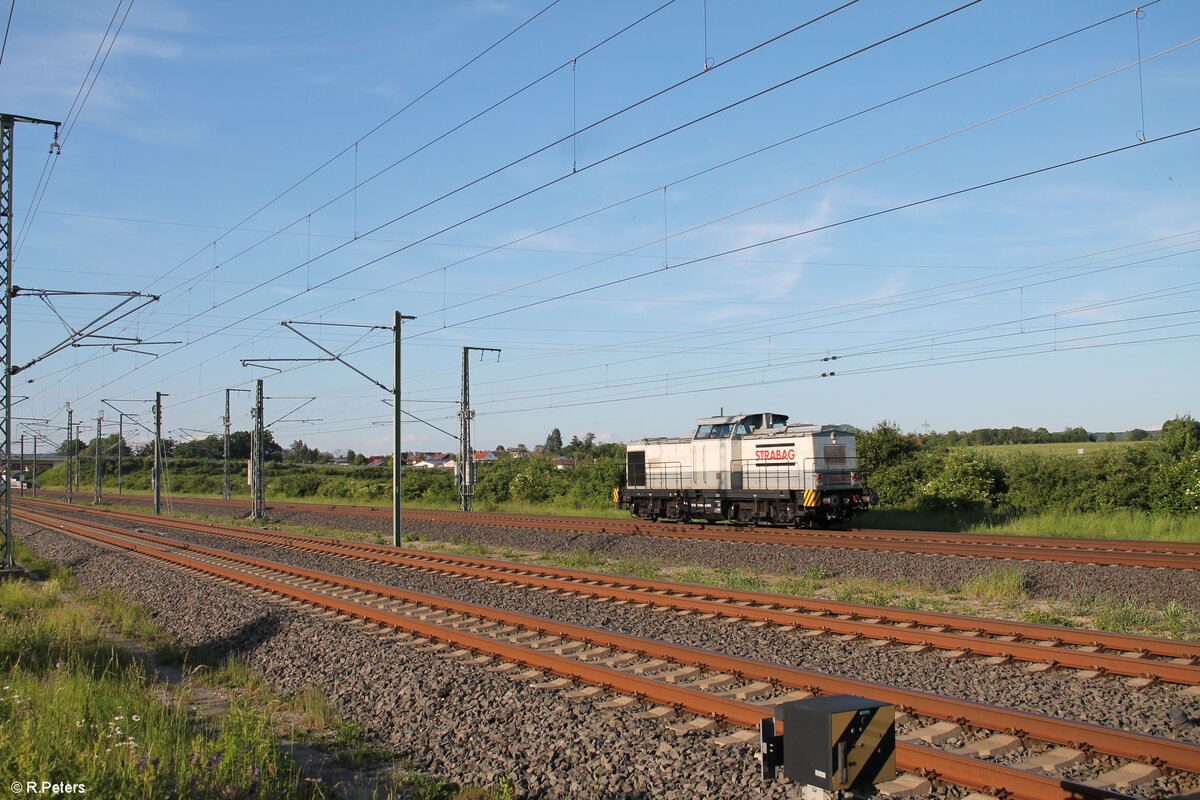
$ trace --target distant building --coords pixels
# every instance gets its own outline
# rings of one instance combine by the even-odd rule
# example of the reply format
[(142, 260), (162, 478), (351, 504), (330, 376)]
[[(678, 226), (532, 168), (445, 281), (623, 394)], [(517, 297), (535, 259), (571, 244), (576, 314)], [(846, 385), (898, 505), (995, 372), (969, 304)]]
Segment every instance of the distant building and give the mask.
[(454, 469), (456, 465), (456, 460), (448, 457), (443, 456), (441, 457), (428, 457), (414, 462), (411, 466), (415, 468), (430, 469)]

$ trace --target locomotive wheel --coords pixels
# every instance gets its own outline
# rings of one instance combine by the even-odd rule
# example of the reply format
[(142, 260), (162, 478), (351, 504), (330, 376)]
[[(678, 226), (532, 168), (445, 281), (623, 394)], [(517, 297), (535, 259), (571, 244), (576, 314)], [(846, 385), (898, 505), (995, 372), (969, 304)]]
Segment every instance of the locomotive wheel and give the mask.
[(683, 501), (676, 499), (667, 502), (663, 515), (672, 520), (678, 521), (683, 519)]
[(758, 516), (755, 509), (752, 505), (738, 504), (735, 512), (736, 521), (740, 524), (752, 526), (758, 524)]

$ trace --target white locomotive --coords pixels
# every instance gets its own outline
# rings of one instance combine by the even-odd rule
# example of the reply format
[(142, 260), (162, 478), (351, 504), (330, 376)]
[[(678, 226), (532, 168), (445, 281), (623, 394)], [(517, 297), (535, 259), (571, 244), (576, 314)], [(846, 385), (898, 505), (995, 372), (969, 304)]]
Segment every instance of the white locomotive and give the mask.
[(615, 492), (617, 502), (635, 516), (647, 519), (731, 521), (743, 524), (822, 525), (845, 520), (876, 502), (875, 495), (864, 486), (857, 465), (854, 432), (834, 425), (789, 425), (787, 416), (770, 412), (700, 419), (692, 435), (678, 438), (657, 437), (628, 443), (626, 487)]

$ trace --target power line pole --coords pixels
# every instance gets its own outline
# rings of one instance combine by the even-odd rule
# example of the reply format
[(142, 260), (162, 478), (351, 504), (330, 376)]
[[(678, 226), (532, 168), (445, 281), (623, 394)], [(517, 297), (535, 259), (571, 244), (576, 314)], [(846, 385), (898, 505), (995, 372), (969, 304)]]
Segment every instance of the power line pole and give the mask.
[[(282, 325), (324, 353), (330, 355), (329, 359), (243, 359), (241, 365), (245, 367), (253, 361), (336, 361), (348, 367), (391, 395), (391, 542), (393, 547), (399, 547), (403, 537), (401, 529), (402, 505), (401, 491), (404, 462), (403, 440), (401, 436), (400, 379), (400, 327), (405, 319), (416, 319), (397, 312), (392, 312), (391, 334), (392, 338), (392, 372), (394, 379), (390, 389), (333, 351), (296, 329), (295, 325), (328, 325), (340, 327), (371, 327), (371, 329), (386, 330), (386, 325), (361, 325), (350, 323), (295, 323), (291, 320), (282, 320)], [(431, 426), (447, 434), (436, 426)]]
[(74, 468), (73, 461), (73, 457), (75, 446), (73, 439), (74, 424), (73, 423), (73, 412), (68, 403), (67, 408), (67, 435), (65, 459), (65, 502), (70, 505), (73, 501), (72, 489)]
[(223, 499), (229, 500), (231, 495), (230, 478), (230, 427), (231, 423), (230, 404), (230, 394), (231, 390), (227, 388), (225, 394), (224, 436), (223, 457)]
[(251, 460), (251, 484), (252, 506), (251, 518), (256, 520), (263, 519), (265, 515), (264, 467), (265, 443), (263, 392), (263, 380), (259, 378), (256, 382), (256, 403), (252, 413), (254, 420)]
[(161, 515), (161, 492), (163, 460), (162, 455), (162, 401), (163, 393), (157, 392), (154, 406), (155, 422), (154, 463), (152, 475), (152, 480), (154, 488), (154, 515)]
[[(124, 418), (128, 416), (136, 422), (137, 417), (133, 414), (124, 412), (110, 400), (106, 399), (100, 401), (115, 411), (118, 415), (118, 437), (116, 445), (117, 449), (117, 479), (118, 493), (123, 494), (123, 450), (126, 446), (124, 439), (123, 428)], [(141, 427), (149, 433), (154, 433), (144, 425), (137, 423), (139, 427)]]
[(123, 422), (124, 414), (119, 411), (119, 428), (117, 444), (117, 470), (118, 492), (119, 495), (123, 493), (123, 477), (122, 473), (124, 440), (123, 439)]
[(394, 312), (393, 327), (394, 371), (393, 394), (393, 541), (393, 546), (400, 547), (402, 543), (402, 471), (403, 463), (401, 413), (401, 329), (402, 321), (416, 319), (412, 316), (404, 316), (398, 310)]
[(102, 443), (102, 424), (103, 416), (101, 412), (96, 419), (97, 425), (95, 452), (95, 484), (93, 504), (99, 504), (102, 500), (102, 468), (103, 468), (101, 455)]
[(462, 379), (460, 412), (460, 445), (458, 462), (456, 466), (455, 475), (459, 493), (459, 508), (463, 511), (470, 511), (472, 507), (473, 490), (476, 483), (477, 471), (471, 441), (471, 421), (474, 417), (474, 412), (470, 409), (469, 396), (469, 351), (501, 353), (500, 348), (462, 347)]
[(75, 433), (73, 441), (75, 449), (74, 464), (74, 490), (76, 493), (80, 492), (81, 486), (81, 472), (82, 450), (79, 446), (82, 434), (82, 427), (84, 423), (81, 421), (75, 424)]
[(5, 473), (1, 488), (3, 511), (3, 552), (0, 568), (8, 569), (14, 566), (13, 551), (11, 504), (11, 474), (12, 374), (12, 306), (13, 286), (12, 271), (14, 132), (16, 122), (53, 125), (55, 130), (51, 153), (57, 146), (59, 122), (9, 114), (0, 114), (0, 237), (3, 241), (0, 247), (0, 289), (3, 293), (0, 324), (4, 328), (0, 340), (0, 347), (3, 351), (3, 363), (0, 372), (3, 398), (2, 431), (0, 435), (3, 451), (0, 455)]

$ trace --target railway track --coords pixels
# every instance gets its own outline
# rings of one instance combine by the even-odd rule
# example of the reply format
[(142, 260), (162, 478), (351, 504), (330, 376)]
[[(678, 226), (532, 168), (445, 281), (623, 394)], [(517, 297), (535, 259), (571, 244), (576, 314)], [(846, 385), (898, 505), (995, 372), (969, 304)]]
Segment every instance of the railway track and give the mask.
[[(933, 647), (955, 657), (980, 656), (992, 665), (1014, 660), (1029, 663), (1031, 669), (1070, 668), (1092, 676), (1106, 674), (1200, 686), (1200, 643), (893, 608), (637, 578), (392, 547), (361, 542), (203, 522), (158, 517), (119, 510), (79, 507), (75, 513), (255, 543), (296, 548), (319, 554), (535, 588), (539, 590), (577, 594), (624, 603), (638, 603), (679, 612), (739, 619), (749, 624), (786, 626), (815, 635), (824, 634), (866, 640), (875, 646), (903, 646), (913, 651)], [(39, 504), (39, 508), (62, 510), (61, 504)]]
[[(751, 528), (732, 525), (683, 524), (601, 518), (560, 517), (538, 515), (405, 509), (403, 518), (416, 522), (463, 524), (695, 540), (957, 556), (1176, 569), (1200, 569), (1200, 543), (1160, 541), (1146, 541), (878, 530), (794, 530)], [(267, 510), (391, 519), (391, 508), (310, 503), (271, 502)], [(177, 498), (177, 502), (241, 510), (249, 508), (248, 501), (213, 498)], [(122, 499), (144, 501), (146, 496), (126, 494)]]
[[(721, 723), (752, 730), (774, 703), (811, 693), (853, 693), (889, 702), (938, 723), (919, 727), (897, 745), (897, 764), (902, 770), (1000, 796), (1019, 798), (1123, 797), (1103, 787), (1166, 769), (1200, 775), (1200, 746), (1183, 742), (824, 675), (779, 664), (771, 664), (443, 598), (130, 531), (17, 508), (20, 518), (281, 598), (394, 629), (430, 642), (429, 651), (481, 664), (499, 658), (493, 669), (540, 682), (544, 688), (564, 689), (574, 682), (587, 685), (573, 694), (618, 693), (613, 705), (630, 705), (638, 699), (656, 706), (645, 714), (665, 716), (682, 711), (704, 718), (681, 723), (682, 730), (703, 730)], [(1069, 752), (1126, 761), (1113, 769), (1106, 760), (1090, 786), (975, 757), (1004, 751), (1019, 739), (1039, 753), (1024, 763), (1031, 769)], [(971, 727), (975, 741), (958, 753), (916, 743), (940, 738), (946, 724)], [(731, 742), (752, 740), (754, 734), (730, 735)]]

